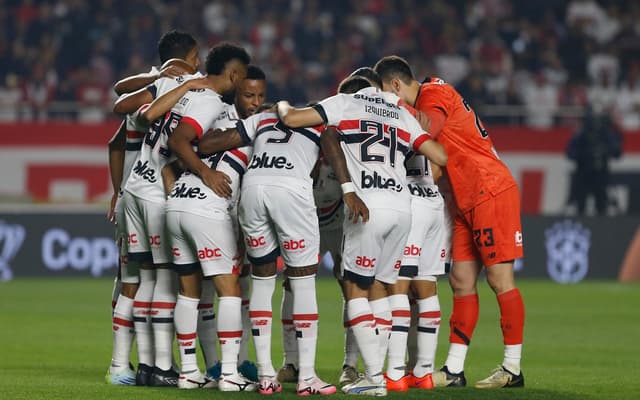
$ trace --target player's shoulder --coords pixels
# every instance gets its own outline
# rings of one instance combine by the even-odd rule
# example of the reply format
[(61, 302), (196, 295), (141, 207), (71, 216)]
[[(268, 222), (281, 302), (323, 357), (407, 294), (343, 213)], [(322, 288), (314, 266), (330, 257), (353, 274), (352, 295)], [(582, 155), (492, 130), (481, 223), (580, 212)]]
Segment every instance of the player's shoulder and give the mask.
[(427, 102), (442, 102), (453, 101), (460, 97), (460, 95), (452, 85), (440, 78), (434, 77), (428, 77), (421, 84), (418, 98), (416, 102), (416, 108), (420, 103)]

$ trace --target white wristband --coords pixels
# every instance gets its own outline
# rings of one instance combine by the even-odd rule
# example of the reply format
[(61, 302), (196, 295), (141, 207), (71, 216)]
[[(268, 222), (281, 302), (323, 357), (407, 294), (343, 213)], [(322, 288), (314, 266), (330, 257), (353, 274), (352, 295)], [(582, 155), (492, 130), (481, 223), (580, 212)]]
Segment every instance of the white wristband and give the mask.
[(355, 185), (351, 182), (346, 182), (342, 184), (341, 183), (341, 187), (343, 194), (352, 193), (350, 192), (355, 192)]

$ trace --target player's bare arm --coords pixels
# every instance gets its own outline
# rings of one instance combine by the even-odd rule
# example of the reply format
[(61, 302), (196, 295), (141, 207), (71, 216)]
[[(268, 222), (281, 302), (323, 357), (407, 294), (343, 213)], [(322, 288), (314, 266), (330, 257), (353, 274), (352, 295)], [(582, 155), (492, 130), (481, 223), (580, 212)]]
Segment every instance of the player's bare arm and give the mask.
[(277, 103), (277, 111), (279, 119), (286, 125), (293, 128), (310, 127), (320, 125), (324, 123), (322, 116), (312, 107), (298, 108), (293, 107), (286, 101), (281, 101)]
[(164, 166), (161, 171), (161, 175), (166, 195), (169, 195), (177, 179), (182, 172), (182, 170), (179, 165), (181, 163), (177, 160)]
[(207, 166), (193, 150), (191, 143), (198, 136), (196, 130), (191, 125), (184, 123), (180, 123), (168, 139), (169, 148), (173, 151), (184, 164), (185, 168), (200, 177), (204, 184), (213, 190), (219, 196), (228, 198), (231, 197), (232, 191), (230, 186), (231, 180), (227, 175), (221, 172), (213, 170)]
[(117, 95), (134, 92), (151, 84), (161, 77), (175, 77), (193, 72), (191, 67), (183, 60), (179, 59), (171, 59), (164, 63), (159, 72), (152, 72), (142, 73), (127, 77), (117, 82), (114, 86), (114, 90)]
[(113, 190), (113, 194), (111, 199), (110, 206), (107, 216), (109, 221), (114, 222), (115, 217), (114, 213), (115, 205), (120, 187), (123, 177), (124, 162), (126, 146), (126, 136), (125, 121), (122, 122), (114, 135), (110, 140), (108, 144), (109, 160), (109, 169)]
[(155, 99), (147, 109), (138, 116), (138, 122), (149, 125), (158, 118), (162, 116), (174, 106), (188, 91), (201, 89), (210, 88), (210, 82), (206, 77), (189, 80), (187, 81), (159, 97)]
[(338, 140), (338, 132), (336, 128), (332, 127), (328, 127), (321, 136), (321, 147), (325, 157), (335, 173), (337, 179), (342, 186), (343, 190), (343, 199), (349, 210), (348, 217), (353, 223), (357, 223), (360, 217), (365, 224), (369, 219), (369, 211), (365, 203), (356, 195), (348, 170), (345, 156)]
[(447, 161), (448, 157), (443, 145), (439, 143), (434, 140), (428, 140), (419, 145), (418, 152), (425, 156), (434, 163), (441, 166), (446, 166)]
[(116, 101), (114, 105), (113, 112), (119, 114), (123, 115), (132, 113), (139, 109), (142, 105), (151, 103), (154, 99), (153, 98), (153, 94), (145, 87), (134, 92), (120, 96)]
[(217, 129), (204, 135), (200, 140), (198, 144), (198, 151), (203, 154), (210, 154), (235, 148), (249, 144), (244, 142), (242, 137), (237, 129), (231, 129), (223, 130)]

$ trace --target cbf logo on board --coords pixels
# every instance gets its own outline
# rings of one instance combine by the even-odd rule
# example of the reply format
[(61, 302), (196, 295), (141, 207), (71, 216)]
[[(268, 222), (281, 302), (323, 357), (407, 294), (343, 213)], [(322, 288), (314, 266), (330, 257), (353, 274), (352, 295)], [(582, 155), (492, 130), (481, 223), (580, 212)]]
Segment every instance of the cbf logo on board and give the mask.
[(556, 223), (545, 231), (547, 255), (547, 267), (549, 275), (554, 281), (561, 283), (576, 283), (584, 279), (588, 272), (589, 264), (589, 257), (590, 239), (591, 233), (588, 228), (583, 227), (579, 222), (573, 222), (569, 220)]
[(10, 264), (22, 245), (26, 234), (25, 229), (22, 225), (14, 224), (9, 224), (4, 221), (0, 220), (0, 281), (7, 281), (12, 279), (13, 273)]

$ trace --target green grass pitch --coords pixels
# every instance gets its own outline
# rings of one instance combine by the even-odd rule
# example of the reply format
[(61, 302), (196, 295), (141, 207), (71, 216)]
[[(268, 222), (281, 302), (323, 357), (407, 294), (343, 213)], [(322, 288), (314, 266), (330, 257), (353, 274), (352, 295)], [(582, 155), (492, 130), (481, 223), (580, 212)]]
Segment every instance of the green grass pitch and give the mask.
[[(544, 281), (519, 281), (527, 310), (523, 363), (526, 385), (523, 389), (481, 391), (471, 388), (445, 388), (427, 392), (413, 389), (406, 393), (389, 393), (389, 398), (396, 399), (639, 399), (640, 393), (640, 284), (627, 285), (611, 282), (589, 282), (566, 286)], [(112, 282), (105, 279), (20, 279), (0, 285), (0, 399), (182, 399), (259, 398), (257, 393), (228, 394), (212, 391), (118, 387), (104, 384), (104, 375), (110, 361), (111, 347), (110, 298)], [(335, 383), (339, 374), (342, 352), (341, 301), (337, 284), (329, 279), (318, 280), (320, 327), (316, 366), (321, 378)], [(485, 283), (480, 282), (481, 313), (468, 356), (465, 372), (470, 385), (484, 377), (503, 359), (497, 302)], [(439, 285), (443, 319), (436, 365), (441, 366), (446, 356), (448, 329), (447, 322), (451, 307), (451, 292), (445, 280)], [(274, 324), (273, 360), (277, 368), (281, 360), (280, 327)], [(286, 385), (282, 393), (273, 398), (294, 398), (294, 385)], [(281, 293), (278, 289), (274, 301), (274, 320), (279, 320), (278, 311)]]

